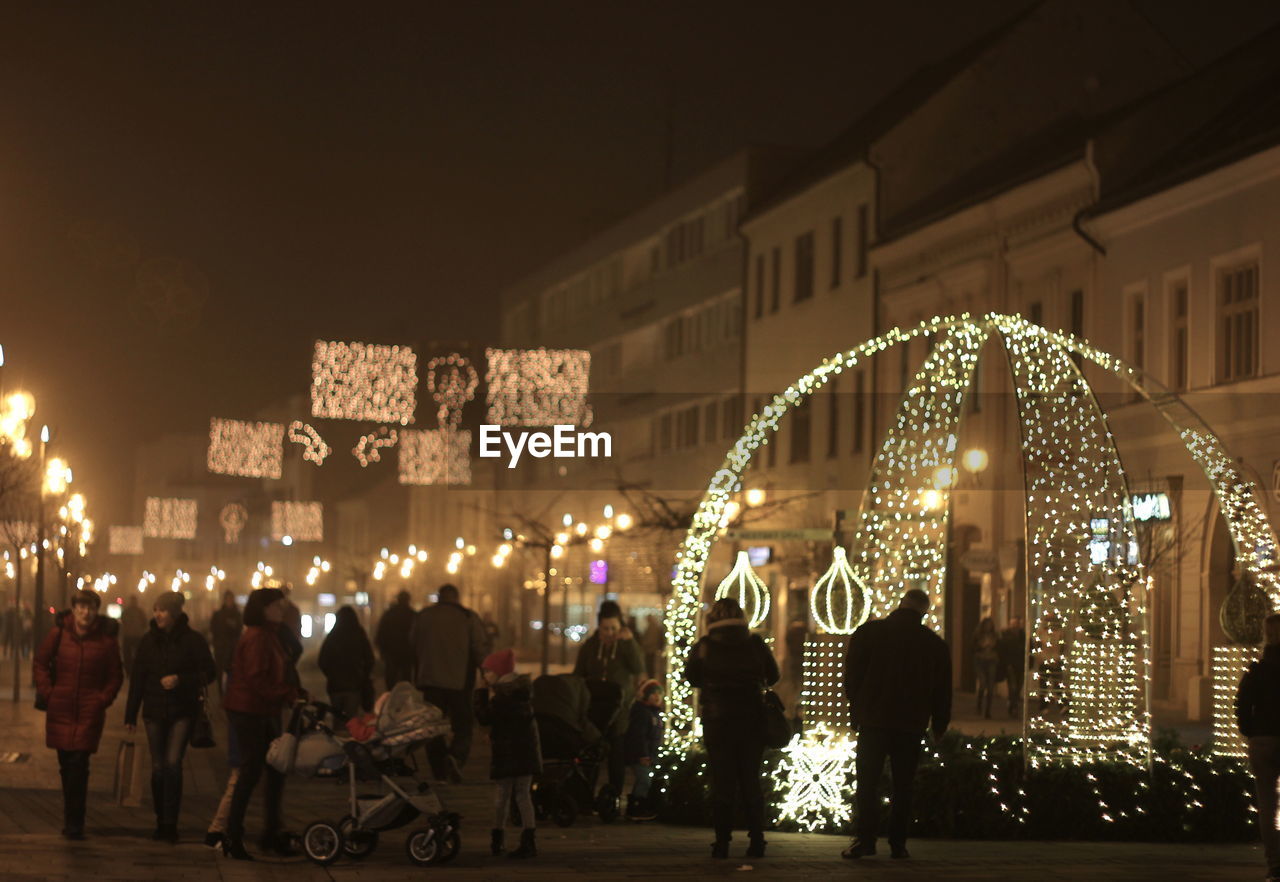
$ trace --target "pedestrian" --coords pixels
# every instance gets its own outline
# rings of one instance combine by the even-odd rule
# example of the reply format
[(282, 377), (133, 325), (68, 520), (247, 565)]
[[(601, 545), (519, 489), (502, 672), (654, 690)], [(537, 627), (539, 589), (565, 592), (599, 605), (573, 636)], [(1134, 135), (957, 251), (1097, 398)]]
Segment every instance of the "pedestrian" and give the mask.
[(1247, 742), (1249, 764), (1255, 780), (1255, 797), (1269, 882), (1280, 881), (1280, 826), (1275, 823), (1278, 813), (1278, 787), (1280, 783), (1280, 614), (1270, 614), (1264, 621), (1265, 643), (1261, 659), (1251, 664), (1238, 685), (1235, 707), (1238, 729)]
[(1019, 714), (1022, 706), (1023, 690), (1027, 653), (1025, 629), (1021, 617), (1012, 617), (1007, 627), (1001, 631), (997, 646), (1000, 665), (1006, 681), (1008, 696), (1008, 713), (1012, 719)]
[(319, 653), (319, 668), (324, 673), (330, 704), (345, 717), (350, 718), (372, 709), (373, 703), (372, 677), (374, 662), (372, 647), (353, 606), (345, 605), (337, 611), (334, 627), (324, 640)]
[(376, 632), (376, 644), (383, 663), (385, 685), (389, 692), (399, 682), (406, 680), (414, 682), (414, 649), (410, 637), (416, 613), (411, 605), (411, 597), (409, 591), (400, 591), (395, 602), (381, 617)]
[(218, 676), (219, 691), (225, 694), (225, 679), (230, 667), (235, 647), (243, 629), (243, 619), (234, 594), (231, 590), (226, 590), (222, 598), (222, 606), (212, 614), (210, 621), (210, 633)]
[(285, 582), (280, 587), (284, 600), (284, 617), (283, 622), (285, 629), (293, 635), (301, 647), (301, 613), (299, 607), (291, 600), (292, 584)]
[(646, 617), (646, 627), (641, 637), (640, 641), (644, 662), (644, 671), (647, 676), (660, 681), (665, 678), (665, 671), (662, 664), (666, 641), (665, 633), (660, 616), (652, 614)]
[(282, 828), (281, 806), (285, 775), (266, 764), (266, 754), (271, 741), (282, 733), (281, 712), (300, 694), (285, 623), (286, 603), (283, 592), (276, 588), (262, 588), (251, 592), (244, 611), (244, 631), (235, 649), (224, 705), (239, 748), (241, 763), (231, 802), (223, 847), (224, 853), (239, 860), (253, 860), (243, 846), (244, 821), (250, 797), (265, 769), (266, 777), (264, 828), (259, 844), (261, 849), (285, 856), (296, 854)]
[(999, 659), (998, 646), (999, 636), (992, 618), (989, 616), (982, 619), (972, 638), (973, 655), (976, 675), (976, 713), (982, 713), (985, 719), (991, 719), (991, 707), (997, 676)]
[(628, 798), (627, 818), (634, 821), (646, 821), (656, 819), (657, 813), (649, 797), (654, 769), (663, 734), (663, 721), (662, 717), (663, 695), (661, 684), (655, 679), (648, 679), (641, 684), (631, 708), (625, 739), (625, 760), (633, 775), (633, 789)]
[(532, 777), (542, 772), (539, 730), (534, 715), (529, 676), (515, 673), (514, 651), (507, 649), (491, 654), (483, 660), (481, 667), (484, 685), (474, 692), (474, 713), (480, 724), (490, 727), (491, 760), (490, 777), (495, 783), (495, 823), (491, 833), (491, 853), (496, 856), (503, 853), (506, 820), (514, 798), (522, 827), (520, 845), (506, 855), (510, 858), (528, 858), (537, 856), (535, 833), (536, 819), (531, 796)]
[(239, 749), (234, 726), (227, 725), (227, 755), (229, 771), (229, 777), (218, 805), (206, 831), (205, 843), (208, 847), (225, 851), (227, 823), (241, 764)]
[(182, 763), (196, 717), (200, 712), (203, 689), (216, 678), (215, 664), (204, 637), (190, 628), (187, 615), (183, 611), (184, 599), (182, 593), (167, 591), (159, 594), (154, 602), (152, 623), (137, 647), (125, 711), (125, 725), (130, 734), (135, 732), (138, 713), (141, 709), (151, 757), (151, 792), (157, 821), (153, 839), (177, 843), (177, 826), (183, 787)]
[(711, 778), (712, 810), (716, 838), (712, 846), (712, 858), (727, 858), (736, 807), (740, 804), (746, 812), (749, 842), (746, 857), (758, 858), (765, 856), (764, 821), (764, 800), (760, 769), (764, 751), (765, 727), (763, 689), (776, 683), (781, 675), (776, 660), (759, 635), (750, 633), (741, 605), (728, 596), (716, 601), (706, 615), (707, 632), (689, 652), (684, 671), (685, 680), (700, 690), (699, 709)]
[(38, 695), (47, 707), (46, 722), (46, 746), (57, 751), (64, 801), (63, 837), (73, 840), (83, 840), (90, 758), (99, 746), (107, 709), (117, 696), (123, 681), (117, 623), (113, 619), (99, 616), (100, 598), (93, 590), (79, 590), (72, 593), (71, 608), (56, 614), (52, 628), (42, 641), (34, 657), (33, 674)]
[(598, 625), (596, 631), (579, 648), (573, 673), (584, 678), (589, 684), (603, 682), (613, 684), (622, 700), (608, 727), (600, 727), (609, 744), (608, 769), (608, 782), (615, 796), (620, 796), (624, 788), (626, 767), (623, 743), (638, 680), (643, 671), (642, 653), (631, 629), (624, 626), (622, 612), (617, 602), (605, 600), (600, 606), (597, 617)]
[(927, 594), (918, 588), (905, 591), (897, 609), (885, 618), (866, 622), (851, 636), (845, 657), (844, 686), (850, 705), (850, 718), (857, 735), (856, 781), (857, 818), (855, 839), (842, 853), (847, 859), (875, 855), (879, 815), (879, 785), (886, 757), (890, 762), (893, 786), (888, 839), (893, 859), (909, 858), (906, 842), (911, 816), (911, 793), (925, 730), (931, 726), (935, 738), (941, 738), (950, 721), (952, 685), (950, 656), (945, 641), (921, 622), (931, 605)]
[(138, 644), (147, 632), (149, 624), (147, 616), (139, 603), (138, 595), (131, 594), (121, 612), (119, 627), (123, 650), (124, 669), (131, 677)]
[(458, 784), (470, 751), (473, 724), (472, 693), (475, 687), (475, 672), (480, 663), (490, 652), (481, 620), (475, 612), (461, 605), (459, 588), (445, 583), (438, 591), (436, 604), (418, 611), (411, 630), (411, 642), (415, 649), (417, 683), (426, 700), (441, 709), (450, 721), (453, 733), (452, 742), (447, 744), (443, 735), (428, 743), (428, 756), (435, 776)]

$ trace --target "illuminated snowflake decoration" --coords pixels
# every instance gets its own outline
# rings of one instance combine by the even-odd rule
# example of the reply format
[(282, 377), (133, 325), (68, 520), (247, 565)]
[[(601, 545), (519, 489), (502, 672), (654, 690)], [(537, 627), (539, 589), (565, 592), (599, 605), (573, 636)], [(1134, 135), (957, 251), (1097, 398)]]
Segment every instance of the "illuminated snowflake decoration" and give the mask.
[(314, 427), (299, 420), (295, 420), (290, 425), (288, 431), (288, 442), (303, 445), (303, 459), (320, 466), (332, 452), (332, 448), (326, 443)]
[(275, 423), (242, 421), (214, 418), (210, 422), (210, 440), (207, 455), (207, 466), (211, 473), (249, 477), (277, 479), (281, 476), (283, 425)]
[(467, 485), (471, 483), (470, 457), (471, 435), (470, 430), (454, 430), (444, 429), (423, 431), (405, 430), (401, 436), (401, 442), (398, 448), (399, 466), (399, 483), (409, 485)]
[(316, 341), (314, 349), (311, 392), (313, 417), (405, 424), (413, 423), (416, 405), (417, 373), (417, 356), (408, 346), (320, 341)]
[(121, 555), (135, 556), (143, 554), (143, 528), (139, 526), (112, 526), (108, 527), (109, 553), (113, 555)]
[(748, 626), (752, 628), (758, 627), (766, 621), (770, 610), (771, 596), (768, 586), (760, 579), (750, 564), (747, 551), (739, 550), (734, 567), (717, 588), (715, 595), (716, 600), (731, 596), (737, 600), (747, 618)]
[(196, 536), (198, 504), (196, 499), (148, 497), (145, 503), (143, 530), (146, 538), (192, 539)]
[(486, 375), (488, 423), (506, 426), (543, 426), (570, 424), (586, 427), (591, 423), (591, 410), (586, 401), (589, 388), (590, 352), (585, 350), (514, 350), (486, 349), (488, 367)]
[(380, 450), (396, 446), (399, 436), (396, 430), (383, 426), (374, 432), (361, 436), (352, 451), (353, 455), (360, 463), (361, 467), (366, 467), (371, 463), (382, 461)]
[(287, 535), (295, 542), (323, 542), (323, 504), (315, 501), (298, 502), (294, 501), (272, 502), (271, 514), (272, 538), (278, 542)]
[(437, 406), (437, 420), (440, 428), (456, 428), (460, 425), (464, 404), (474, 399), (478, 381), (478, 374), (468, 358), (455, 353), (428, 361), (426, 386)]
[(241, 533), (248, 520), (248, 512), (242, 504), (233, 502), (224, 506), (219, 515), (219, 523), (224, 532), (224, 542), (229, 545), (238, 542)]
[(819, 723), (802, 736), (795, 736), (783, 750), (784, 758), (777, 771), (783, 797), (776, 807), (778, 822), (792, 822), (807, 832), (832, 826), (842, 827), (851, 821), (850, 796), (855, 780), (856, 740), (834, 731), (824, 723)]
[(849, 635), (868, 619), (871, 609), (871, 596), (870, 591), (849, 565), (845, 549), (838, 546), (833, 549), (833, 560), (829, 568), (815, 584), (811, 594), (811, 607), (815, 621), (828, 635)]

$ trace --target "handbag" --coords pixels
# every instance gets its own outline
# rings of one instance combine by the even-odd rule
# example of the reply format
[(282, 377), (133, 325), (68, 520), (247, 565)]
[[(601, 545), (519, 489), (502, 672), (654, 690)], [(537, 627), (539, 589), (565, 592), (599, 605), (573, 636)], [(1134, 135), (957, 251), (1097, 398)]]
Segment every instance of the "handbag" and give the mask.
[(767, 688), (762, 695), (762, 701), (764, 712), (763, 730), (765, 747), (779, 749), (788, 746), (794, 734), (791, 724), (786, 718), (784, 705), (781, 700), (773, 690)]
[(135, 788), (135, 780), (134, 769), (136, 757), (136, 748), (133, 740), (125, 740), (120, 743), (117, 753), (113, 789), (114, 802), (118, 805), (136, 805), (140, 804)]
[[(56, 682), (56, 663), (63, 629), (58, 627), (57, 634), (51, 655), (49, 665), (50, 693), (52, 689)], [(47, 711), (48, 701), (46, 696), (44, 696), (37, 690), (34, 703), (35, 710), (43, 711)]]
[(279, 772), (287, 775), (292, 773), (296, 759), (298, 742), (297, 736), (290, 732), (286, 732), (273, 740), (269, 745), (266, 758), (267, 764)]
[(216, 744), (212, 723), (207, 710), (207, 690), (203, 687), (201, 692), (199, 709), (195, 717), (189, 736), (189, 744), (192, 748), (201, 749), (214, 748)]

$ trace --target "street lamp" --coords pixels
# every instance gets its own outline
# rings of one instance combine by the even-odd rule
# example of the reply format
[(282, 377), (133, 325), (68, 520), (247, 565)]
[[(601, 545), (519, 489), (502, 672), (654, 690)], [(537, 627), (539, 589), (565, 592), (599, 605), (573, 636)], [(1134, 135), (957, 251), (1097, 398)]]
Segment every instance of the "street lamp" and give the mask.
[(965, 469), (971, 474), (976, 475), (986, 469), (989, 463), (989, 457), (986, 451), (981, 448), (971, 448), (966, 450), (962, 458), (962, 463)]
[(748, 506), (753, 507), (757, 507), (763, 504), (766, 499), (766, 492), (763, 488), (754, 487), (747, 490), (745, 494), (745, 500)]

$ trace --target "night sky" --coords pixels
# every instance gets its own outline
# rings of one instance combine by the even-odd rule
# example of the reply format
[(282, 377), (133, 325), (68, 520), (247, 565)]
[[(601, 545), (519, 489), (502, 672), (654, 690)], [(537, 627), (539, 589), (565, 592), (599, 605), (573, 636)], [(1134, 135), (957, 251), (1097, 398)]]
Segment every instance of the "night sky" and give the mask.
[[(205, 432), (210, 416), (251, 417), (256, 408), (308, 389), (310, 341), (318, 337), (387, 342), (454, 340), (494, 343), (497, 291), (665, 189), (668, 127), (674, 184), (750, 142), (817, 147), (921, 65), (938, 60), (1027, 6), (1026, 0), (866, 3), (592, 2), (432, 3), (320, 9), (317, 4), (80, 4), (74, 12), (39, 3), (7, 8), (0, 37), (0, 334), (7, 361), (0, 380), (38, 396), (37, 422), (51, 423), (100, 524), (129, 519), (134, 446), (166, 431)], [(1201, 35), (1172, 16), (1171, 39)]]

